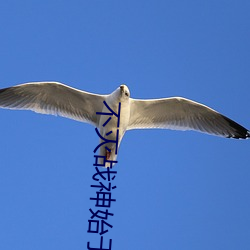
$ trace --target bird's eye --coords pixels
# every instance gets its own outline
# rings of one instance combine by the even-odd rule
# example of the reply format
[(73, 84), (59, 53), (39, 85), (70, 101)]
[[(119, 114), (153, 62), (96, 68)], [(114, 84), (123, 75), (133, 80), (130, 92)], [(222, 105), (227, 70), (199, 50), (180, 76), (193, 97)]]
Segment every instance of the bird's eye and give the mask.
[(125, 92), (125, 95), (128, 96), (129, 96), (128, 92)]

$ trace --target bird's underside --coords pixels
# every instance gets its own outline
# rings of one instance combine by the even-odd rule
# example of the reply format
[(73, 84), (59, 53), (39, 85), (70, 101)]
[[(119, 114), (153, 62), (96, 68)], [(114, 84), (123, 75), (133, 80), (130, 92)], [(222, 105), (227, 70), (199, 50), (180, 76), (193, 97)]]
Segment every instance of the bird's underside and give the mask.
[[(202, 104), (184, 98), (178, 97), (144, 100), (130, 98), (130, 93), (127, 85), (122, 85), (109, 95), (103, 95), (95, 94), (79, 90), (57, 82), (37, 82), (23, 84), (8, 88), (0, 89), (0, 108), (32, 110), (38, 113), (58, 115), (83, 122), (89, 123), (100, 128), (100, 119), (95, 112), (103, 110), (103, 101), (110, 100), (110, 104), (120, 102), (122, 107), (128, 114), (121, 119), (121, 126), (123, 126), (124, 131), (134, 129), (144, 129), (155, 128), (181, 130), (194, 130), (228, 138), (245, 139), (250, 137), (250, 131), (239, 124), (214, 110)], [(109, 152), (105, 157), (110, 158)]]

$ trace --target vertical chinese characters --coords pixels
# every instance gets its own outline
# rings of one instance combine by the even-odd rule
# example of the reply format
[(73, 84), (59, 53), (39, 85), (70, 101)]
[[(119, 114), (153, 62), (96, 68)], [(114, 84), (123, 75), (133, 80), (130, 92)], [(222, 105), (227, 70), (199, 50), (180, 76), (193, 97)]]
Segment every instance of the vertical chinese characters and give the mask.
[[(89, 199), (95, 202), (96, 211), (95, 212), (90, 208), (89, 210), (91, 214), (88, 223), (88, 228), (87, 232), (89, 233), (100, 234), (100, 247), (90, 247), (90, 242), (87, 242), (87, 249), (94, 250), (112, 250), (112, 239), (109, 239), (109, 248), (103, 248), (103, 235), (107, 233), (113, 226), (107, 222), (107, 221), (110, 216), (115, 216), (109, 210), (115, 200), (112, 195), (112, 190), (117, 189), (113, 182), (116, 177), (117, 171), (112, 170), (113, 166), (117, 161), (110, 159), (110, 154), (113, 149), (117, 155), (118, 142), (119, 140), (119, 132), (120, 116), (121, 104), (119, 103), (117, 114), (111, 109), (104, 100), (104, 104), (110, 112), (96, 112), (97, 115), (108, 116), (108, 118), (102, 125), (104, 128), (115, 116), (117, 119), (117, 126), (116, 131), (107, 131), (103, 137), (97, 129), (97, 127), (95, 130), (101, 140), (100, 144), (93, 150), (95, 154), (99, 148), (101, 148), (100, 152), (105, 152), (105, 155), (94, 155), (95, 160), (94, 164), (96, 172), (91, 178), (95, 181), (95, 185), (91, 185), (92, 188), (95, 188), (96, 192), (96, 196)], [(98, 168), (99, 167), (106, 167), (106, 169)], [(111, 135), (111, 138), (105, 138)]]

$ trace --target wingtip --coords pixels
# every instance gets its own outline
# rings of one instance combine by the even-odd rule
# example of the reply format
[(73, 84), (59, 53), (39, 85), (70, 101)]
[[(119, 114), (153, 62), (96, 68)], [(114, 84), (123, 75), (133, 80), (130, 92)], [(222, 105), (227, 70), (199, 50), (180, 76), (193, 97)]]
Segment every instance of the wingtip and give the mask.
[(250, 137), (250, 131), (245, 130), (247, 131), (245, 132), (246, 131), (242, 132), (242, 130), (240, 134), (238, 130), (237, 132), (237, 135), (229, 136), (229, 138), (238, 139), (249, 139)]
[(228, 135), (228, 138), (239, 139), (248, 139), (250, 136), (250, 131), (239, 124), (232, 120), (227, 117), (223, 116), (229, 124), (230, 126), (234, 131), (234, 132)]
[(250, 138), (250, 131), (247, 131), (246, 138), (246, 139)]

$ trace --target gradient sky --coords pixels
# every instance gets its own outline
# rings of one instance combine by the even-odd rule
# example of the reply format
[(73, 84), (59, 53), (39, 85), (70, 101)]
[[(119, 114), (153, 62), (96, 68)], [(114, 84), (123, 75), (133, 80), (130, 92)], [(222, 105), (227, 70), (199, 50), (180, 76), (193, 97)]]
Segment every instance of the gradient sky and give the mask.
[[(12, 0), (0, 2), (0, 88), (33, 81), (58, 81), (86, 91), (103, 94), (109, 94), (122, 83), (129, 86), (132, 98), (153, 98), (181, 96), (203, 103), (217, 110), (246, 127), (250, 128), (249, 97), (250, 39), (250, 2), (238, 0), (184, 1), (118, 1), (95, 1)], [(250, 249), (250, 166), (249, 161), (250, 141), (227, 139), (194, 132), (185, 132), (162, 130), (134, 130), (127, 133), (122, 142), (118, 157), (116, 184), (117, 188), (114, 192), (115, 201), (110, 210), (115, 216), (107, 221), (114, 226), (104, 237), (104, 248), (110, 239), (114, 240), (112, 249), (127, 250), (193, 250)], [(88, 199), (94, 195), (92, 175), (95, 171), (92, 165), (94, 161), (93, 151), (100, 141), (92, 126), (60, 117), (41, 115), (28, 111), (0, 110), (1, 131), (0, 150), (0, 249), (7, 250), (78, 250), (87, 249), (87, 241), (94, 247), (98, 246), (101, 237), (87, 233), (89, 215), (89, 208), (95, 209), (94, 202)]]

